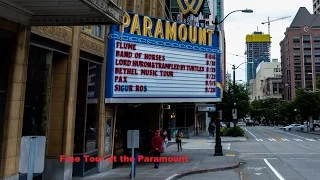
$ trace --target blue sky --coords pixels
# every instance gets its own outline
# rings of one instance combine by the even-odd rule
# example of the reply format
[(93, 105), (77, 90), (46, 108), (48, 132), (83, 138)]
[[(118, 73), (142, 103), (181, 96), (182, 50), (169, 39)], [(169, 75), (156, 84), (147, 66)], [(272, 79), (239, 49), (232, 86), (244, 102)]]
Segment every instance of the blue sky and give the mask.
[[(232, 66), (229, 64), (234, 64), (239, 65), (245, 61), (244, 55), (245, 49), (245, 36), (257, 30), (257, 25), (259, 29), (258, 30), (268, 34), (268, 25), (262, 25), (261, 22), (266, 22), (269, 16), (271, 20), (287, 16), (292, 16), (289, 18), (277, 21), (271, 23), (271, 34), (272, 38), (271, 53), (271, 58), (276, 58), (280, 60), (280, 42), (284, 37), (285, 30), (291, 23), (300, 6), (301, 7), (306, 7), (312, 14), (312, 0), (264, 0), (266, 1), (258, 0), (225, 0), (225, 15), (234, 10), (241, 9), (251, 9), (255, 12), (249, 14), (238, 12), (231, 15), (226, 19), (224, 24), (226, 36), (227, 69), (228, 73), (232, 73)], [(243, 64), (240, 68), (236, 70), (236, 80), (245, 80), (245, 65)]]

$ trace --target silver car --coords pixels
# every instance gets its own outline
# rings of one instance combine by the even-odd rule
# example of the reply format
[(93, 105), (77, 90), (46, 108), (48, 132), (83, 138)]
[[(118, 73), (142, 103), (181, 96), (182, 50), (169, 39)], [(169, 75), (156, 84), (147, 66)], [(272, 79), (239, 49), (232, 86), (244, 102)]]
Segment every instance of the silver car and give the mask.
[(305, 128), (305, 126), (300, 124), (292, 124), (287, 126), (283, 129), (286, 131), (293, 131), (291, 130), (298, 131), (303, 131)]

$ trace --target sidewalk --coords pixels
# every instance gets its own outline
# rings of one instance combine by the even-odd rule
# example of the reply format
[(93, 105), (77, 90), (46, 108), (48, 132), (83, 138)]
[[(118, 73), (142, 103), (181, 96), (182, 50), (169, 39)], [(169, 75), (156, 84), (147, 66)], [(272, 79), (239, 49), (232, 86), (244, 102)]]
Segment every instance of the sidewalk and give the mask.
[[(224, 156), (214, 156), (214, 149), (215, 143), (213, 143), (213, 139), (210, 139), (202, 137), (197, 137), (190, 139), (182, 139), (186, 143), (182, 144), (183, 152), (177, 152), (177, 147), (174, 145), (170, 146), (165, 150), (167, 151), (161, 155), (167, 157), (188, 156), (188, 162), (174, 163), (161, 163), (159, 169), (154, 169), (154, 164), (150, 163), (139, 163), (137, 166), (137, 171), (136, 180), (144, 179), (161, 180), (171, 180), (176, 179), (185, 175), (193, 174), (199, 172), (206, 172), (229, 169), (230, 168), (235, 168), (239, 166), (238, 156), (237, 152), (224, 149)], [(83, 177), (74, 177), (73, 180), (100, 180), (111, 179), (121, 180), (130, 179), (129, 175), (131, 168), (130, 164), (126, 164), (118, 168), (113, 169), (104, 173), (96, 174), (91, 176)], [(224, 140), (230, 140), (229, 138)]]
[(303, 131), (301, 132), (312, 134), (320, 135), (320, 129), (318, 128), (317, 127), (316, 131)]

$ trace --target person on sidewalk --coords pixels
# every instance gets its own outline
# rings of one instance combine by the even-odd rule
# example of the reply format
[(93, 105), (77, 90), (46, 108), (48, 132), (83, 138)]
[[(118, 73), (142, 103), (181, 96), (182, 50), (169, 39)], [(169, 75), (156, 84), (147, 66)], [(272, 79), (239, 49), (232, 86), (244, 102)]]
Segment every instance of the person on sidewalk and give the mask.
[(209, 138), (212, 138), (214, 135), (214, 127), (213, 122), (210, 122), (208, 129), (209, 134)]
[(178, 134), (176, 136), (176, 141), (178, 148), (178, 152), (181, 151), (182, 151), (182, 147), (181, 143), (182, 143), (183, 134), (181, 130), (179, 130)]
[(161, 132), (161, 136), (163, 140), (163, 149), (162, 153), (164, 153), (167, 146), (168, 140), (167, 136), (167, 132), (165, 129), (162, 134)]
[[(155, 134), (152, 139), (151, 144), (152, 149), (151, 150), (154, 156), (154, 157), (158, 157), (160, 161), (160, 157), (162, 150), (163, 144), (163, 140), (161, 136), (160, 135), (160, 130), (156, 130), (155, 133)], [(155, 164), (154, 168), (158, 169), (159, 165), (159, 162), (155, 162)]]

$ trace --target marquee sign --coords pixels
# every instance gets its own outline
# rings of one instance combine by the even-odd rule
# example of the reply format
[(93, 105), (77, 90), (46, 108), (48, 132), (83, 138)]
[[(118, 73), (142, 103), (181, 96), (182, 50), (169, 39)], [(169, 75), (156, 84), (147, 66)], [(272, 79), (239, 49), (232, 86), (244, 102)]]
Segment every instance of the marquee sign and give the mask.
[(220, 80), (220, 60), (219, 41), (218, 34), (212, 30), (199, 27), (195, 27), (159, 19), (152, 18), (135, 14), (125, 14), (124, 19), (123, 26), (112, 26), (108, 36), (108, 47), (106, 89), (106, 103), (159, 103), (182, 102), (221, 102), (221, 91), (217, 84)]

